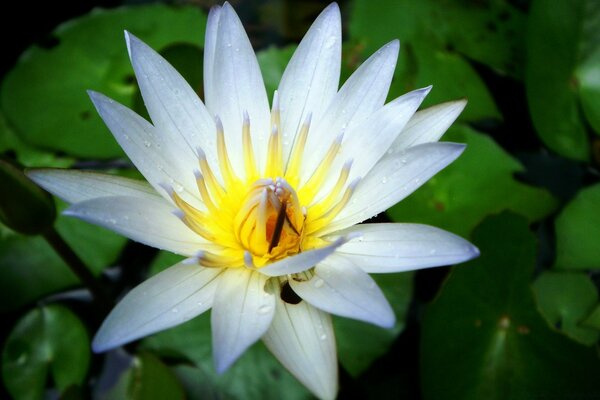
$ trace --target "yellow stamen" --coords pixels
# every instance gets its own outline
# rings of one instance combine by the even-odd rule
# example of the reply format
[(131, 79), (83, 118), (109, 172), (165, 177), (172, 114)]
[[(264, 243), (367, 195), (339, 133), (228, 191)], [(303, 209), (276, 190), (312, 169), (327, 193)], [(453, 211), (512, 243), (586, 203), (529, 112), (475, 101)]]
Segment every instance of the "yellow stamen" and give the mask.
[(255, 180), (258, 176), (252, 141), (250, 131), (250, 121), (248, 113), (245, 110), (242, 130), (243, 138), (244, 163), (246, 171), (247, 180)]
[(352, 162), (350, 159), (343, 167), (336, 183), (332, 189), (326, 197), (310, 208), (310, 216), (307, 222), (310, 222), (320, 218), (331, 209), (334, 204), (338, 199), (348, 178)]
[(319, 191), (324, 180), (327, 175), (334, 160), (338, 153), (341, 146), (343, 135), (339, 135), (333, 142), (323, 160), (315, 170), (310, 178), (299, 191), (299, 196), (305, 204), (310, 204)]
[(299, 183), (301, 162), (305, 147), (311, 122), (311, 114), (308, 114), (300, 129), (296, 138), (286, 171), (286, 178), (290, 183), (291, 185), (295, 186)]
[(209, 165), (205, 154), (203, 150), (199, 148), (197, 151), (199, 160), (200, 171), (205, 178), (207, 186), (210, 192), (215, 198), (216, 202), (224, 199), (226, 194), (224, 189), (218, 181), (212, 170)]
[[(359, 182), (359, 179), (356, 179), (347, 187), (341, 200), (336, 204), (321, 217), (317, 220), (310, 223), (307, 228), (306, 235), (318, 235), (318, 232), (330, 224), (333, 220), (348, 203), (355, 189)], [(310, 209), (309, 212), (310, 215)]]
[(226, 186), (229, 187), (236, 185), (238, 179), (234, 171), (229, 158), (225, 141), (223, 126), (221, 120), (216, 116), (217, 134), (217, 149), (220, 166)]

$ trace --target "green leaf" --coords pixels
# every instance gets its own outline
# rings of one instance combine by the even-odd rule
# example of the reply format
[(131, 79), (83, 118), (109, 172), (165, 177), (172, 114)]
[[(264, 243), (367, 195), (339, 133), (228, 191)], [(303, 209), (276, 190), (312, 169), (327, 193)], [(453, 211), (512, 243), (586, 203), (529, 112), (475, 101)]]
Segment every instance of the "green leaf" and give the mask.
[(9, 163), (0, 159), (0, 180), (3, 186), (3, 194), (0, 198), (0, 221), (12, 229), (26, 235), (33, 235), (42, 233), (48, 230), (53, 224), (56, 217), (56, 210), (54, 202), (51, 196), (23, 174), (21, 170)]
[(454, 125), (445, 137), (445, 140), (467, 144), (466, 150), (456, 161), (430, 180), (421, 188), (407, 198), (388, 210), (388, 214), (394, 221), (424, 223), (443, 228), (462, 236), (468, 236), (474, 227), (488, 215), (506, 210), (510, 210), (526, 216), (530, 221), (535, 221), (549, 214), (556, 206), (556, 201), (547, 191), (515, 181), (513, 175), (523, 170), (523, 166), (508, 154), (490, 138), (462, 125)]
[[(0, 226), (0, 275), (0, 311), (14, 310), (43, 296), (79, 284), (78, 280), (68, 267), (42, 237), (28, 237), (19, 235)], [(58, 216), (55, 227), (58, 231), (96, 276), (116, 259), (128, 239), (102, 228), (70, 217)], [(59, 211), (65, 208), (65, 203), (59, 203)]]
[(594, 350), (578, 344), (551, 329), (537, 311), (530, 285), (536, 258), (536, 241), (523, 218), (507, 212), (485, 220), (474, 233), (473, 241), (481, 251), (481, 257), (453, 270), (438, 298), (428, 306), (424, 316), (421, 343), (421, 360), (422, 388), (425, 399), (510, 399), (586, 397), (598, 395), (597, 379), (600, 373), (600, 363)]
[(452, 0), (421, 0), (417, 2), (409, 0), (381, 0), (376, 8), (367, 0), (355, 0), (350, 21), (350, 34), (353, 38), (362, 40), (370, 53), (387, 41), (400, 37), (401, 43), (408, 42), (413, 45), (429, 45), (438, 49), (452, 49), (460, 54), (489, 66), (499, 72), (519, 78), (522, 74), (524, 58), (524, 41), (522, 36), (526, 25), (526, 16), (507, 0), (489, 0), (477, 2), (467, 2)]
[(265, 84), (268, 95), (271, 99), (274, 92), (278, 87), (283, 73), (297, 46), (291, 45), (284, 48), (271, 47), (257, 53), (257, 57)]
[[(599, 49), (598, 34), (600, 27), (600, 7), (592, 0), (577, 0), (566, 2), (558, 2), (551, 0), (534, 0), (531, 6), (527, 46), (526, 86), (529, 105), (533, 122), (539, 136), (549, 148), (564, 156), (578, 160), (588, 160), (590, 150), (585, 125), (579, 108), (580, 94), (586, 111), (593, 126), (597, 128), (600, 106), (595, 102), (599, 95), (597, 79), (598, 65), (592, 56)], [(581, 64), (581, 70), (576, 71)]]
[(141, 352), (132, 359), (130, 367), (122, 371), (113, 386), (97, 396), (101, 400), (123, 399), (124, 400), (160, 400), (165, 399), (182, 400), (186, 398), (183, 388), (175, 375), (160, 359), (148, 352)]
[(338, 352), (338, 357), (342, 365), (352, 376), (357, 377), (362, 373), (378, 358), (384, 355), (390, 348), (397, 337), (404, 329), (406, 317), (412, 296), (412, 289), (414, 276), (412, 272), (398, 274), (373, 274), (372, 276), (382, 290), (394, 310), (397, 320), (395, 326), (390, 329), (383, 329), (367, 323), (340, 317), (334, 317), (334, 323)]
[(498, 0), (475, 4), (446, 0), (442, 2), (431, 0), (414, 1), (406, 0), (382, 0), (376, 8), (367, 0), (355, 0), (350, 21), (350, 37), (364, 47), (363, 58), (369, 56), (381, 46), (394, 39), (401, 39), (401, 52), (388, 99), (392, 99), (413, 88), (433, 85), (433, 89), (423, 105), (428, 105), (464, 97), (471, 100), (460, 119), (470, 121), (488, 118), (500, 118), (500, 114), (485, 84), (467, 60), (475, 59), (505, 72), (520, 75), (521, 43), (518, 33), (524, 24), (524, 16), (506, 2)]
[(583, 326), (595, 329), (595, 330), (600, 331), (600, 305), (597, 305), (593, 311), (586, 319), (582, 324), (582, 326)]
[(70, 310), (57, 304), (32, 310), (21, 319), (10, 333), (3, 351), (2, 362), (2, 369), (3, 377), (6, 387), (14, 398), (23, 399), (42, 399), (48, 376), (51, 376), (58, 390), (62, 392), (70, 386), (82, 384), (86, 376), (90, 360), (90, 345), (87, 331), (79, 319)]
[(41, 150), (26, 144), (22, 141), (8, 125), (4, 114), (0, 109), (0, 153), (15, 153), (17, 162), (26, 167), (48, 167), (65, 168), (71, 166), (74, 161), (73, 159), (56, 155), (52, 153)]
[(580, 191), (577, 195), (562, 211), (555, 221), (556, 241), (556, 260), (555, 267), (561, 269), (600, 269), (600, 184), (596, 184)]
[(124, 7), (108, 11), (96, 10), (90, 14), (63, 24), (52, 33), (57, 45), (49, 48), (34, 46), (27, 50), (14, 68), (7, 76), (1, 88), (0, 97), (1, 104), (10, 125), (23, 140), (30, 144), (67, 153), (74, 156), (93, 158), (105, 158), (123, 156), (122, 151), (101, 121), (85, 91), (91, 89), (101, 92), (128, 106), (132, 106), (136, 87), (123, 36), (123, 29), (131, 31), (157, 50), (174, 43), (184, 43), (202, 46), (206, 17), (197, 7), (172, 7), (160, 4), (154, 4), (137, 7)]
[(585, 345), (591, 345), (598, 341), (599, 335), (598, 331), (579, 326), (583, 319), (588, 316), (598, 301), (598, 294), (595, 286), (588, 276), (582, 273), (569, 273), (543, 272), (532, 285), (541, 313), (551, 326), (557, 326), (570, 337)]
[(218, 391), (220, 398), (249, 399), (306, 399), (311, 398), (307, 390), (290, 375), (268, 351), (264, 345), (260, 342), (252, 346), (228, 371), (221, 375), (217, 375), (213, 367), (211, 345), (210, 313), (207, 312), (183, 324), (145, 339), (142, 343), (143, 348), (172, 357), (180, 357), (192, 361), (202, 372), (197, 379), (207, 379), (216, 392)]

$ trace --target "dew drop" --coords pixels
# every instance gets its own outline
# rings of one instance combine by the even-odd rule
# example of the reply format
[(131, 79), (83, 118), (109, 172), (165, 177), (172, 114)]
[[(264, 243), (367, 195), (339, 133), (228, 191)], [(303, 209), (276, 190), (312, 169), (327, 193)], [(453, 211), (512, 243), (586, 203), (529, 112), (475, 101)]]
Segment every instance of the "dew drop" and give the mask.
[(324, 284), (324, 280), (319, 278), (318, 278), (314, 280), (313, 286), (316, 288), (321, 288)]
[(429, 252), (430, 255), (435, 255), (437, 252), (437, 250), (435, 249), (431, 249)]
[(145, 142), (144, 140), (144, 146), (148, 148), (151, 147), (152, 143), (151, 145), (151, 142), (146, 140)]
[(110, 220), (109, 218), (109, 222), (114, 225), (115, 225), (117, 224), (117, 220), (112, 218)]
[(268, 305), (263, 305), (259, 307), (258, 312), (260, 314), (268, 314), (272, 309), (272, 307)]
[(178, 313), (180, 311), (176, 308), (173, 308), (171, 311), (174, 313)]
[(327, 339), (327, 335), (324, 333), (320, 335), (319, 338), (319, 339), (323, 341)]
[(386, 184), (388, 181), (387, 177), (383, 177), (381, 180), (382, 185), (383, 184)]

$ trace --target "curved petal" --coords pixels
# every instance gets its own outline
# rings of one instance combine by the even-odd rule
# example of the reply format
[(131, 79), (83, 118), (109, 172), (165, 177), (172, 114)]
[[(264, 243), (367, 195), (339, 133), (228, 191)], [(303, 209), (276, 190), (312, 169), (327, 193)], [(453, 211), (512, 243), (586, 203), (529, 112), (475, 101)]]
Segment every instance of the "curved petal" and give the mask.
[(312, 114), (313, 120), (318, 121), (326, 108), (331, 102), (338, 90), (341, 64), (341, 19), (339, 7), (336, 3), (332, 3), (322, 11), (302, 40), (287, 66), (283, 75), (278, 89), (280, 106), (284, 111), (281, 116), (281, 126), (283, 149), (284, 156), (288, 154), (292, 145), (296, 134), (308, 115)]
[(303, 299), (319, 309), (333, 314), (364, 321), (386, 328), (392, 327), (395, 322), (395, 315), (390, 305), (376, 283), (368, 274), (348, 260), (334, 254), (316, 266), (313, 277), (305, 282), (290, 278), (289, 282), (293, 290)]
[[(345, 136), (339, 153), (331, 168), (332, 171), (339, 171), (347, 161), (352, 160), (352, 164), (347, 181), (351, 183), (354, 179), (366, 176), (373, 166), (389, 151), (390, 147), (429, 92), (432, 87), (428, 87), (410, 92), (392, 101), (370, 115), (367, 119), (350, 130)], [(328, 177), (328, 181), (322, 186), (321, 195), (328, 194), (338, 177), (332, 172)]]
[(339, 237), (332, 243), (323, 247), (302, 252), (296, 255), (282, 259), (259, 269), (262, 274), (273, 277), (290, 274), (298, 273), (312, 267), (330, 255), (334, 253), (336, 249), (346, 242), (349, 238), (343, 237)]
[(26, 171), (26, 175), (44, 189), (69, 203), (73, 203), (80, 202), (100, 197), (115, 196), (123, 196), (161, 199), (157, 192), (146, 182), (123, 177), (97, 173), (89, 171), (85, 171), (58, 169), (33, 169)]
[(311, 130), (307, 140), (306, 149), (311, 149), (303, 158), (303, 182), (308, 179), (327, 151), (328, 147), (342, 131), (348, 131), (362, 122), (376, 110), (383, 106), (388, 93), (399, 50), (399, 42), (395, 40), (382, 47), (360, 66), (344, 84), (323, 115), (321, 121), (315, 121), (315, 127)]
[[(229, 4), (225, 3), (218, 12), (217, 30), (214, 49), (213, 65), (208, 67), (212, 78), (210, 89), (206, 94), (207, 104), (211, 113), (219, 116), (223, 124), (228, 151), (234, 166), (243, 165), (242, 138), (242, 129), (245, 111), (249, 114), (250, 126), (256, 159), (264, 166), (268, 140), (270, 133), (270, 113), (267, 95), (258, 63), (250, 42), (236, 13)], [(236, 173), (243, 177), (246, 172), (241, 168), (237, 168)]]
[(174, 208), (161, 198), (147, 198), (116, 196), (111, 196), (92, 199), (74, 204), (64, 211), (64, 215), (72, 216), (103, 227), (116, 232), (138, 242), (161, 249), (188, 256), (196, 255), (199, 250), (203, 249), (204, 240), (184, 225), (181, 220), (171, 213)]
[(190, 265), (179, 263), (152, 277), (129, 292), (112, 311), (102, 324), (93, 341), (92, 345), (94, 352), (102, 352), (151, 334), (180, 324), (189, 320), (202, 313), (211, 307), (218, 277), (222, 270), (205, 268), (195, 265)]
[(355, 238), (339, 248), (336, 253), (358, 266), (363, 270), (370, 273), (378, 273), (400, 272), (431, 267), (451, 265), (469, 260), (479, 255), (479, 250), (466, 240), (456, 235), (438, 228), (426, 225), (405, 223), (390, 223), (386, 224), (360, 224), (344, 230), (339, 234), (360, 234), (360, 238)]
[(294, 305), (281, 301), (277, 301), (276, 313), (270, 328), (262, 338), (267, 347), (283, 365), (289, 371), (316, 396), (321, 399), (335, 399), (338, 388), (337, 363), (335, 338), (330, 316), (304, 301)]
[(427, 143), (412, 147), (403, 152), (386, 155), (374, 166), (366, 177), (358, 184), (350, 202), (336, 217), (332, 223), (319, 233), (323, 234), (330, 233), (356, 224), (382, 212), (412, 193), (434, 175), (453, 161), (464, 151), (465, 145), (445, 142), (438, 143)]
[(275, 313), (275, 295), (266, 291), (265, 287), (268, 277), (255, 271), (251, 271), (245, 268), (228, 268), (223, 274), (219, 283), (211, 315), (213, 350), (215, 366), (218, 373), (222, 373), (231, 366), (244, 351), (259, 339), (267, 331)]
[(466, 99), (439, 104), (417, 112), (407, 123), (405, 128), (402, 132), (396, 139), (390, 148), (390, 152), (398, 152), (419, 144), (438, 141), (441, 137), (461, 113), (467, 104)]
[(217, 42), (218, 28), (219, 21), (221, 14), (221, 6), (216, 5), (211, 8), (208, 15), (205, 35), (203, 68), (204, 72), (203, 76), (204, 92), (205, 104), (210, 111), (215, 109), (214, 101), (218, 98), (215, 91), (214, 67), (216, 46)]
[(191, 204), (199, 208), (204, 208), (196, 193), (196, 180), (192, 168), (178, 156), (179, 152), (166, 138), (159, 135), (151, 124), (130, 109), (99, 93), (90, 91), (89, 95), (98, 112), (120, 145), (138, 169), (155, 189), (159, 193), (171, 203), (171, 198), (160, 185), (167, 184), (181, 190), (180, 195)]
[[(196, 148), (201, 145), (215, 141), (216, 133), (216, 127), (215, 122), (198, 96), (181, 75), (159, 54), (132, 34), (126, 31), (125, 35), (131, 60), (145, 105), (157, 131), (173, 149), (178, 160), (192, 168), (197, 165)], [(216, 164), (217, 158), (215, 147), (202, 147), (209, 161)]]

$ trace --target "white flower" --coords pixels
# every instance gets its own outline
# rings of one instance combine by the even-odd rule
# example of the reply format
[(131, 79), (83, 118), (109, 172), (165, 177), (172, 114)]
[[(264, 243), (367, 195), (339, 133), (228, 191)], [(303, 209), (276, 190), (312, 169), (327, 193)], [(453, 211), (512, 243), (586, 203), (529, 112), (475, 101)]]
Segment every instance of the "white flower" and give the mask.
[[(127, 32), (127, 47), (152, 124), (127, 108), (98, 93), (90, 92), (91, 99), (113, 135), (149, 183), (82, 171), (39, 170), (28, 173), (41, 186), (72, 204), (65, 213), (111, 229), (136, 241), (189, 257), (133, 289), (108, 316), (92, 343), (95, 351), (104, 351), (189, 320), (212, 307), (214, 358), (217, 371), (225, 371), (247, 348), (260, 339), (291, 373), (319, 398), (334, 398), (337, 392), (337, 360), (330, 313), (389, 327), (395, 323), (393, 311), (368, 272), (398, 272), (461, 262), (479, 255), (475, 246), (452, 234), (430, 226), (396, 223), (355, 225), (393, 206), (460, 155), (464, 145), (436, 142), (463, 109), (465, 101), (447, 103), (415, 113), (430, 88), (413, 91), (384, 105), (399, 50), (398, 40), (387, 44), (366, 61), (338, 90), (341, 56), (340, 14), (336, 3), (326, 8), (306, 34), (286, 69), (271, 108), (254, 52), (237, 16), (229, 4), (211, 9), (207, 25), (204, 67), (205, 104), (175, 70), (151, 48)], [(289, 300), (295, 292), (300, 302)]]

